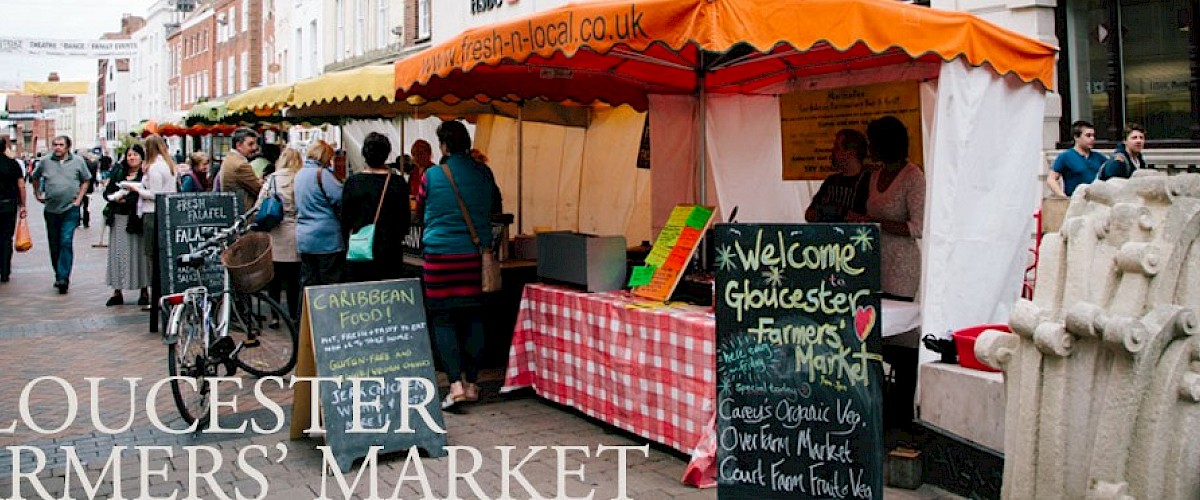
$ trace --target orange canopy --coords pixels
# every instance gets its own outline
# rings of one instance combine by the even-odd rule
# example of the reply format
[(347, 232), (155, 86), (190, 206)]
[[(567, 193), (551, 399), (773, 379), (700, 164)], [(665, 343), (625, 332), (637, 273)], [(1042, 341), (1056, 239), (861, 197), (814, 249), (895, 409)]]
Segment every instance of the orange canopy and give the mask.
[(508, 99), (541, 97), (548, 100), (587, 103), (600, 101), (646, 109), (646, 93), (691, 94), (698, 91), (698, 74), (704, 74), (704, 90), (713, 93), (751, 93), (784, 80), (915, 61), (946, 61), (961, 57), (974, 66), (989, 65), (1000, 74), (1012, 73), (1022, 80), (1052, 89), (1056, 49), (1052, 46), (999, 27), (967, 13), (926, 8), (890, 0), (599, 0), (560, 7), (512, 20), (467, 30), (458, 36), (396, 63), (395, 80), (398, 96)]

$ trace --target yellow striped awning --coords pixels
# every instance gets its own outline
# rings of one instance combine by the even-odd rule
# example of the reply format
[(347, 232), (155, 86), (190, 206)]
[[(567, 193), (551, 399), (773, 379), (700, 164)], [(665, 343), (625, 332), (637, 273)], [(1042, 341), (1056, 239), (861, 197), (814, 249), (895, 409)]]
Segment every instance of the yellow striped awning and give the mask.
[(226, 105), (228, 112), (233, 113), (253, 112), (257, 114), (272, 114), (292, 104), (294, 86), (290, 84), (278, 84), (257, 87), (248, 90), (229, 99)]
[(390, 103), (395, 101), (394, 70), (391, 65), (374, 65), (342, 71), (327, 73), (320, 76), (295, 83), (292, 105), (296, 107), (302, 107), (323, 103), (354, 100)]

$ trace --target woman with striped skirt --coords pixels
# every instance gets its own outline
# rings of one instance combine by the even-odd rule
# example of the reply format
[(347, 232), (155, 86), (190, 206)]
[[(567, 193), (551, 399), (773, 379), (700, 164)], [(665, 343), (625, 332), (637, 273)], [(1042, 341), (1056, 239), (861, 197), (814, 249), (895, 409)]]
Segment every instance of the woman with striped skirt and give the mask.
[(482, 274), (481, 251), (473, 242), (460, 203), (451, 182), (456, 186), (483, 249), (491, 245), (490, 215), (501, 211), (500, 193), (489, 167), (474, 160), (470, 154), (471, 139), (464, 125), (457, 121), (448, 121), (439, 126), (437, 133), (444, 159), (442, 166), (432, 167), (425, 171), (418, 197), (418, 213), (422, 214), (425, 224), (423, 233), (425, 302), (430, 314), (429, 320), (439, 358), (451, 384), (451, 391), (443, 403), (445, 409), (460, 403), (479, 400), (479, 389), (477, 385), (479, 365), (484, 345)]

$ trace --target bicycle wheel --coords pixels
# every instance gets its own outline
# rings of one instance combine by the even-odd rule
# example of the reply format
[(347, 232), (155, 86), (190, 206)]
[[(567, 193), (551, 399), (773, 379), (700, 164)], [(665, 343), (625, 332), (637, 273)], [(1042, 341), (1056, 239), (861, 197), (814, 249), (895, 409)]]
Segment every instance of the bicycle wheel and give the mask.
[(284, 375), (296, 365), (298, 334), (296, 323), (278, 303), (263, 293), (259, 292), (254, 294), (237, 294), (231, 316), (229, 333), (238, 343), (238, 349), (233, 359), (236, 364), (257, 377)]
[(205, 318), (197, 305), (188, 301), (173, 308), (167, 326), (169, 334), (173, 335), (176, 341), (168, 345), (168, 368), (170, 376), (189, 377), (196, 380), (195, 386), (184, 380), (171, 380), (171, 386), (175, 404), (184, 421), (190, 425), (198, 420), (202, 428), (209, 419), (209, 393), (207, 383), (207, 378), (215, 375), (219, 365), (209, 360), (204, 325)]

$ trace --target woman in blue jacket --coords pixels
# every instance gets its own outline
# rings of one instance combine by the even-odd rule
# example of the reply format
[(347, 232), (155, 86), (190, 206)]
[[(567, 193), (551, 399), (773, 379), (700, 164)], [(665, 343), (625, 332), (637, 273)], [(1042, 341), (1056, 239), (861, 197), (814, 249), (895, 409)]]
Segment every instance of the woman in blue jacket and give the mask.
[(342, 185), (329, 165), (334, 153), (333, 147), (323, 141), (318, 140), (307, 149), (305, 162), (294, 180), (294, 200), (296, 208), (296, 246), (301, 256), (301, 287), (341, 283), (345, 266), (345, 250), (339, 218), (342, 200)]
[[(439, 357), (451, 383), (451, 390), (442, 406), (448, 408), (460, 402), (478, 400), (479, 394), (477, 383), (479, 364), (484, 346), (483, 306), (481, 249), (492, 245), (490, 215), (500, 211), (501, 203), (499, 191), (489, 167), (474, 160), (470, 155), (471, 139), (464, 125), (457, 121), (447, 121), (437, 128), (437, 135), (444, 158), (443, 165), (429, 168), (425, 173), (418, 197), (418, 212), (424, 215), (424, 231), (422, 237), (424, 252), (423, 276), (426, 302), (430, 315), (430, 323)], [(451, 181), (456, 185), (480, 241), (478, 247), (473, 241)]]

